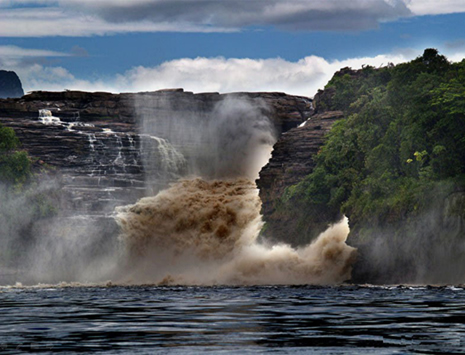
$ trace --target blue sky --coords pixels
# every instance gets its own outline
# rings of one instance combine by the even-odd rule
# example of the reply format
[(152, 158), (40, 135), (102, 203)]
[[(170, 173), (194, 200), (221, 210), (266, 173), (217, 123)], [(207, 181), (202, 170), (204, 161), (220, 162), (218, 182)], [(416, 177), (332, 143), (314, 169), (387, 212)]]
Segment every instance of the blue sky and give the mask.
[(390, 62), (397, 63), (415, 58), (427, 47), (437, 48), (452, 60), (458, 61), (465, 57), (465, 0), (195, 0), (0, 0), (0, 68), (18, 72), (26, 91), (74, 89), (117, 92), (157, 90), (166, 88), (181, 87), (194, 92), (211, 91), (283, 91), (292, 94), (311, 96), (326, 83), (335, 71), (344, 66), (359, 67), (364, 64), (381, 65)]

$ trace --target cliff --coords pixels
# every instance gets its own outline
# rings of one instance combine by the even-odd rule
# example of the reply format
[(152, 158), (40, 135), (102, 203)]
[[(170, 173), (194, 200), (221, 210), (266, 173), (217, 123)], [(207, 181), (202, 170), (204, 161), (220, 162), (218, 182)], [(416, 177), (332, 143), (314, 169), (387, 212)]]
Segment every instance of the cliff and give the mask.
[(136, 124), (141, 113), (148, 112), (153, 115), (166, 116), (173, 112), (187, 116), (191, 115), (193, 111), (204, 112), (211, 112), (217, 103), (228, 98), (241, 97), (262, 102), (271, 109), (270, 117), (281, 131), (286, 131), (298, 125), (310, 116), (313, 111), (310, 99), (303, 97), (293, 96), (282, 93), (232, 93), (228, 94), (208, 93), (195, 94), (178, 89), (172, 89), (153, 92), (116, 94), (101, 92), (94, 93), (77, 91), (51, 92), (36, 91), (17, 99), (9, 100), (0, 100), (0, 117), (22, 117), (37, 118), (40, 109), (47, 109), (65, 121), (77, 121), (85, 122), (100, 121)]
[(325, 137), (331, 129), (334, 122), (344, 117), (343, 111), (329, 111), (313, 115), (304, 123), (300, 126), (292, 129), (282, 135), (273, 148), (272, 156), (269, 162), (260, 172), (260, 177), (257, 181), (263, 206), (262, 212), (266, 221), (275, 225), (272, 221), (275, 208), (275, 204), (281, 196), (286, 188), (296, 184), (312, 172), (315, 166), (315, 162), (314, 158), (318, 153), (325, 141)]
[[(311, 99), (278, 93), (235, 93), (227, 94), (209, 93), (195, 94), (178, 89), (154, 92), (113, 94), (100, 92), (94, 93), (74, 91), (56, 92), (34, 92), (20, 98), (0, 100), (0, 123), (14, 129), (25, 150), (36, 160), (35, 167), (47, 166), (58, 173), (63, 194), (62, 212), (66, 214), (104, 214), (112, 212), (115, 206), (135, 202), (138, 198), (158, 190), (161, 186), (150, 186), (151, 192), (147, 191), (147, 175), (155, 176), (158, 183), (166, 184), (170, 180), (186, 173), (182, 162), (172, 161), (177, 155), (169, 149), (177, 149), (188, 159), (194, 159), (188, 141), (171, 142), (177, 145), (173, 148), (163, 135), (164, 129), (189, 130), (188, 125), (196, 117), (206, 122), (215, 119), (215, 107), (219, 102), (237, 98), (245, 99), (261, 110), (262, 114), (270, 118), (278, 133), (285, 132), (305, 121), (313, 113)], [(143, 122), (152, 124), (158, 137), (148, 135)], [(164, 159), (169, 161), (170, 166), (180, 164), (167, 174), (163, 173)]]
[[(316, 115), (329, 110), (341, 110), (346, 118), (335, 122), (317, 155), (312, 155), (314, 163), (309, 173), (294, 184), (292, 176), (285, 179), (290, 183), (275, 184), (274, 193), (264, 208), (267, 227), (264, 234), (271, 233), (275, 239), (298, 245), (308, 244), (326, 225), (337, 221), (343, 214), (349, 218), (350, 227), (349, 244), (358, 248), (359, 257), (353, 273), (353, 282), (385, 283), (463, 283), (465, 267), (465, 211), (463, 203), (465, 194), (465, 127), (463, 123), (465, 119), (465, 61), (452, 63), (433, 49), (426, 49), (423, 55), (410, 62), (382, 68), (365, 67), (357, 71), (346, 68), (337, 73), (314, 100)], [(298, 133), (288, 131), (281, 139), (270, 163), (271, 167), (300, 146), (305, 149), (301, 138), (294, 141), (285, 135)], [(286, 172), (280, 171), (277, 175), (286, 177)], [(299, 171), (293, 177), (303, 175)]]
[(304, 220), (299, 222), (299, 217), (305, 215), (303, 209), (297, 214), (292, 210), (285, 210), (281, 209), (281, 198), (287, 189), (299, 183), (312, 173), (316, 165), (316, 158), (320, 150), (326, 141), (326, 137), (336, 121), (344, 118), (344, 113), (334, 108), (333, 99), (336, 91), (332, 88), (318, 91), (313, 100), (314, 112), (303, 124), (284, 133), (273, 147), (272, 157), (268, 163), (260, 172), (257, 182), (262, 202), (262, 210), (263, 218), (266, 223), (265, 232), (266, 238), (297, 245), (305, 244), (325, 229), (330, 221), (325, 216), (321, 216), (321, 223), (309, 223)]
[(15, 98), (23, 96), (24, 92), (19, 78), (15, 72), (11, 71), (0, 70), (0, 98)]

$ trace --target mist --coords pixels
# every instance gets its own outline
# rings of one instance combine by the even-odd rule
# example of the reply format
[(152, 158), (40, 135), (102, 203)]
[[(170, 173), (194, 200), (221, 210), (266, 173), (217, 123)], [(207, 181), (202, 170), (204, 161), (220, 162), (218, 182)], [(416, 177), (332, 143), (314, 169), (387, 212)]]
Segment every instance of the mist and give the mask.
[(59, 209), (66, 201), (67, 196), (60, 191), (62, 184), (59, 177), (54, 178), (47, 175), (39, 177), (38, 181), (21, 193), (17, 193), (10, 187), (0, 186), (0, 198), (2, 202), (0, 206), (0, 266), (2, 271), (0, 275), (0, 284), (14, 284), (18, 282), (25, 284), (49, 283), (83, 281), (90, 282), (99, 282), (111, 276), (116, 262), (115, 255), (117, 248), (117, 241), (106, 238), (109, 232), (117, 233), (116, 225), (105, 218), (75, 215), (68, 216), (61, 213)]
[[(209, 114), (195, 106), (187, 115), (171, 115), (170, 103), (158, 98), (156, 103), (145, 100), (138, 101), (144, 135), (159, 135), (168, 142), (173, 155), (183, 154), (188, 167), (186, 176), (174, 182), (153, 197), (146, 197), (134, 204), (117, 208), (116, 220), (121, 229), (120, 239), (123, 250), (123, 260), (119, 272), (121, 276), (119, 282), (132, 284), (145, 283), (204, 285), (227, 284), (241, 285), (262, 284), (326, 284), (339, 283), (350, 279), (351, 266), (355, 259), (355, 249), (344, 244), (349, 231), (346, 219), (332, 226), (313, 243), (303, 248), (295, 249), (285, 244), (273, 245), (264, 239), (258, 242), (258, 236), (264, 224), (260, 215), (261, 203), (254, 180), (258, 177), (259, 171), (269, 160), (273, 145), (277, 138), (277, 131), (269, 117), (271, 111), (262, 100), (249, 100), (239, 96), (218, 101)], [(169, 117), (151, 115), (151, 111), (145, 108), (154, 106), (161, 108)]]
[[(187, 163), (187, 175), (219, 179), (237, 177), (246, 177), (250, 179), (256, 179), (262, 166), (267, 163), (271, 155), (272, 147), (277, 139), (277, 131), (273, 123), (269, 118), (272, 110), (260, 99), (250, 99), (240, 96), (223, 98), (218, 95), (218, 102), (212, 107), (206, 107), (203, 101), (196, 102), (187, 112), (173, 111), (173, 102), (166, 97), (161, 96), (155, 98), (150, 96), (137, 98), (135, 105), (141, 125), (141, 134), (165, 139), (169, 143), (172, 155), (183, 155)], [(145, 160), (143, 165), (150, 165), (151, 161)], [(153, 111), (153, 107), (157, 107), (157, 115)]]
[[(209, 106), (200, 99), (185, 111), (175, 110), (176, 101), (162, 95), (140, 95), (134, 103), (138, 116), (138, 138), (140, 152), (132, 157), (126, 157), (116, 150), (110, 158), (102, 149), (121, 149), (121, 137), (114, 137), (116, 147), (104, 147), (96, 135), (97, 126), (78, 126), (93, 132), (80, 134), (89, 146), (89, 160), (98, 167), (97, 159), (101, 159), (118, 171), (125, 171), (125, 162), (140, 157), (145, 177), (145, 197), (132, 204), (119, 206), (110, 214), (102, 212), (112, 209), (113, 200), (101, 206), (101, 214), (87, 210), (85, 201), (79, 204), (80, 209), (61, 208), (73, 204), (70, 194), (61, 189), (60, 175), (44, 184), (50, 191), (60, 191), (56, 217), (39, 218), (27, 209), (24, 201), (12, 201), (1, 206), (16, 218), (4, 224), (11, 227), (2, 236), (6, 253), (15, 250), (21, 251), (21, 259), (8, 256), (14, 274), (3, 277), (2, 283), (20, 282), (24, 284), (93, 283), (139, 284), (143, 283), (205, 285), (229, 284), (240, 285), (263, 284), (334, 284), (350, 279), (352, 265), (355, 259), (355, 249), (345, 244), (349, 231), (346, 219), (329, 229), (310, 245), (295, 249), (283, 243), (274, 244), (266, 240), (266, 235), (258, 238), (264, 224), (260, 213), (261, 203), (255, 183), (261, 169), (268, 161), (279, 131), (279, 124), (272, 120), (273, 112), (263, 100), (236, 95), (220, 96)], [(28, 240), (21, 236), (24, 224), (28, 226)], [(57, 119), (55, 125), (69, 125)], [(129, 149), (136, 148), (131, 137)]]
[(465, 244), (461, 230), (463, 222), (461, 215), (464, 203), (463, 196), (460, 192), (451, 193), (446, 197), (440, 191), (436, 191), (437, 197), (424, 212), (408, 221), (403, 221), (384, 226), (373, 228), (368, 242), (359, 242), (355, 235), (352, 239), (359, 249), (359, 259), (355, 267), (354, 282), (360, 281), (379, 284), (397, 284), (401, 283), (416, 284), (460, 284), (464, 282), (465, 264)]

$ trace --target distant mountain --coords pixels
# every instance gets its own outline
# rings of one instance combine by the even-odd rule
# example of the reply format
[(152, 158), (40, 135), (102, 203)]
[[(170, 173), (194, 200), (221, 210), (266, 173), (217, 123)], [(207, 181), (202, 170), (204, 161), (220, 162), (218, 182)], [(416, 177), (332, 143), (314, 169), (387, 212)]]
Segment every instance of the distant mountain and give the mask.
[(11, 71), (0, 70), (0, 98), (12, 98), (23, 97), (24, 93), (21, 82), (19, 78), (15, 72)]

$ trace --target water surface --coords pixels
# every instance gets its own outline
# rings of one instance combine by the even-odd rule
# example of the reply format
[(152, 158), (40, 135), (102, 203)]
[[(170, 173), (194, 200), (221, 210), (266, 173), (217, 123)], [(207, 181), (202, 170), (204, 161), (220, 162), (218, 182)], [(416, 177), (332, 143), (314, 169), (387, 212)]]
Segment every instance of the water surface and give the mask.
[(98, 352), (113, 354), (122, 353), (181, 353), (225, 352), (238, 353), (259, 352), (337, 354), (342, 353), (364, 354), (421, 353), (465, 353), (465, 290), (459, 287), (368, 287), (350, 286), (328, 287), (303, 286), (237, 287), (174, 287), (148, 286), (126, 287), (81, 287), (0, 288), (0, 352), (13, 354), (28, 351), (44, 353), (59, 352), (73, 353)]

